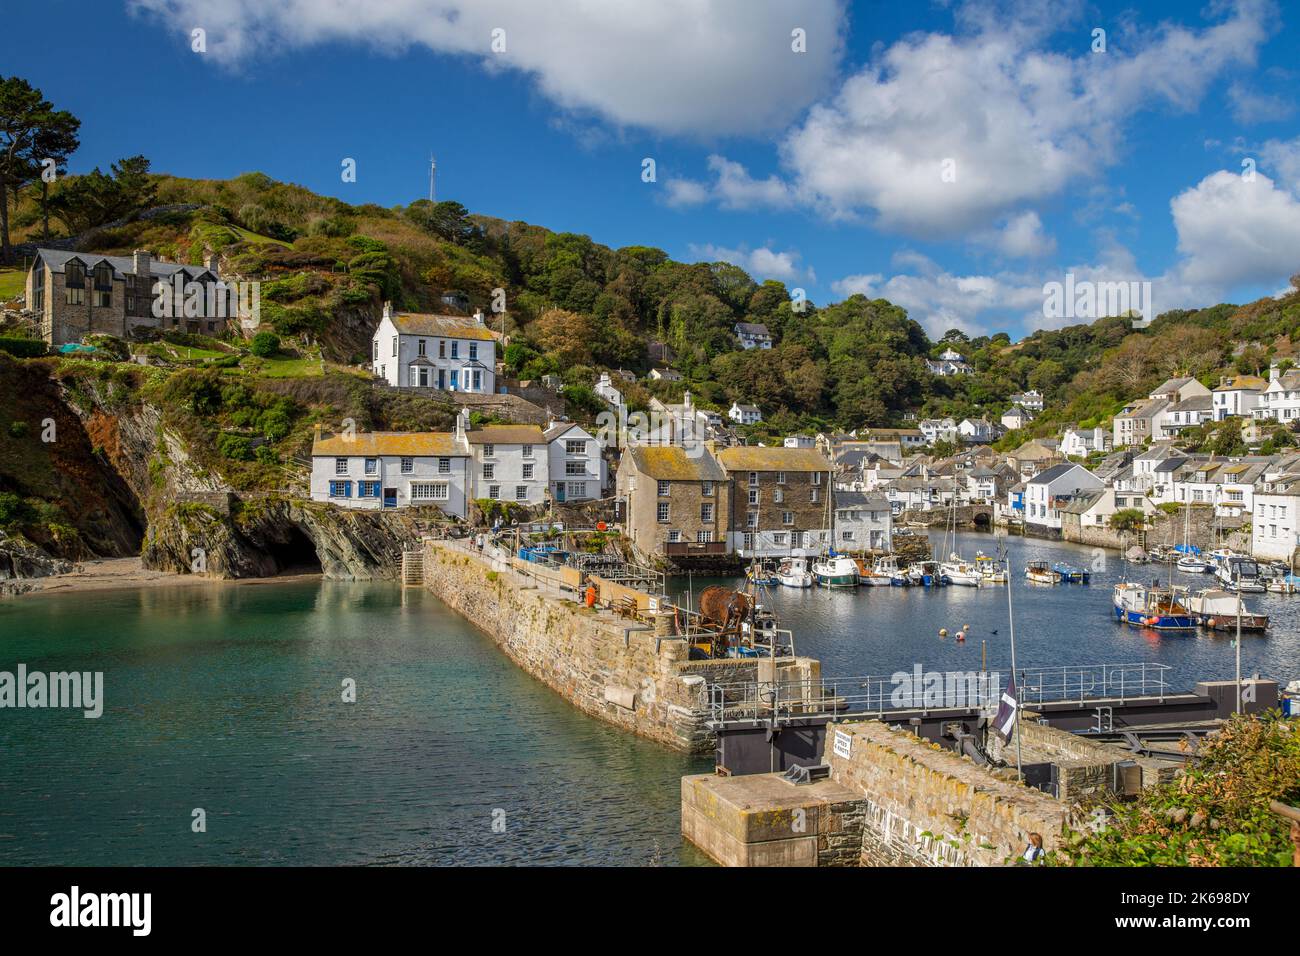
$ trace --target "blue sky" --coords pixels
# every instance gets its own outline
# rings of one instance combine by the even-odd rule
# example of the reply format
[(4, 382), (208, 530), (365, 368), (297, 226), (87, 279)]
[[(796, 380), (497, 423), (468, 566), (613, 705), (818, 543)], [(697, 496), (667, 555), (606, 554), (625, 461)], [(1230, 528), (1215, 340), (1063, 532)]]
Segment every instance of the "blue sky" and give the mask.
[[(255, 169), (355, 203), (402, 204), (426, 194), (429, 151), (438, 154), (438, 196), (460, 200), (473, 211), (589, 234), (607, 245), (654, 244), (680, 260), (724, 258), (827, 302), (860, 291), (898, 301), (935, 335), (953, 326), (977, 333), (1069, 324), (1042, 316), (1043, 285), (1073, 272), (1077, 281), (1151, 281), (1156, 310), (1254, 298), (1283, 290), (1300, 257), (1300, 9), (1263, 0), (1209, 3), (951, 2), (913, 4), (774, 0), (551, 0), (391, 0), (346, 6), (330, 0), (258, 5), (247, 0), (138, 0), (89, 3), (50, 0), (10, 7), (0, 46), (0, 73), (22, 75), (83, 121), (74, 173), (143, 152), (158, 170), (192, 177), (227, 177)], [(50, 57), (49, 24), (74, 22)], [(344, 157), (357, 160), (357, 182), (339, 179)], [(646, 157), (656, 160), (656, 182), (641, 181)], [(191, 49), (196, 26), (206, 31), (203, 52)], [(504, 30), (504, 49), (492, 50), (495, 29)], [(1105, 50), (1094, 51), (1096, 29), (1105, 30)], [(806, 52), (792, 49), (802, 29)]]

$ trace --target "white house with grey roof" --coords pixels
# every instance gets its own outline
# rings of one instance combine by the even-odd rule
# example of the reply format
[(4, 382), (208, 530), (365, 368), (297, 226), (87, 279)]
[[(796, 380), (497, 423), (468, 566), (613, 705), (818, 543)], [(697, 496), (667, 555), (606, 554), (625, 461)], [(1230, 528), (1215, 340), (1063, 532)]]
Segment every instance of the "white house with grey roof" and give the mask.
[(495, 393), (496, 344), (497, 335), (487, 328), (481, 311), (471, 318), (459, 316), (394, 312), (386, 302), (381, 320), (372, 338), (372, 368), (374, 375), (395, 387), (487, 394)]
[(572, 422), (557, 422), (543, 432), (548, 448), (550, 490), (555, 502), (572, 502), (600, 498), (607, 479), (606, 463), (603, 458), (601, 442), (583, 426)]
[(837, 490), (834, 494), (833, 545), (839, 551), (858, 551), (866, 549), (887, 550), (891, 549), (892, 531), (892, 506), (888, 498), (882, 495), (870, 496), (864, 493)]
[(728, 418), (742, 425), (752, 425), (762, 421), (762, 415), (760, 410), (756, 405), (734, 402), (728, 412)]
[(1062, 528), (1062, 510), (1073, 498), (1103, 489), (1104, 482), (1081, 465), (1067, 462), (1043, 470), (1024, 483), (1024, 519), (1027, 524), (1058, 531)]
[(771, 349), (773, 342), (772, 337), (766, 325), (759, 323), (740, 322), (735, 325), (734, 330), (738, 341), (743, 349)]

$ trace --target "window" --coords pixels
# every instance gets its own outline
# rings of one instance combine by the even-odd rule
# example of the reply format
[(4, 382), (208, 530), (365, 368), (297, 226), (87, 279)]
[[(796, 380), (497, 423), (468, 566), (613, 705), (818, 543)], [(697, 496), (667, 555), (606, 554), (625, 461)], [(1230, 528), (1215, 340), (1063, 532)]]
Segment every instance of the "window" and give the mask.
[(706, 503), (701, 505), (701, 521), (707, 523), (712, 523), (714, 520), (714, 505), (711, 503)]
[(450, 354), (451, 359), (459, 359), (459, 342), (452, 340)]
[(566, 476), (580, 476), (585, 475), (586, 464), (582, 461), (565, 461), (565, 472)]
[(517, 485), (515, 491), (515, 496), (516, 500), (527, 500), (528, 496), (528, 487), (525, 485)]
[(819, 472), (813, 472), (811, 478), (811, 485), (821, 485), (822, 483), (823, 473)]
[(671, 543), (677, 543), (681, 541), (681, 532), (677, 530), (668, 531), (667, 541)]
[(380, 487), (381, 483), (378, 481), (360, 481), (358, 484), (358, 498), (378, 498), (380, 495)]
[(759, 491), (756, 489), (750, 489), (748, 492), (748, 504), (753, 505), (759, 504)]
[(83, 286), (75, 288), (65, 288), (65, 300), (67, 304), (74, 305), (79, 305), (84, 304), (85, 299)]
[(713, 540), (713, 532), (709, 531), (699, 531), (696, 535), (696, 540), (698, 544), (711, 543)]
[(483, 447), (483, 458), (490, 458), (495, 457), (495, 445), (491, 443), (485, 443)]
[(450, 474), (450, 458), (438, 458), (438, 463), (437, 470), (438, 474)]
[(413, 472), (413, 457), (405, 456), (400, 459), (400, 472), (403, 474), (409, 474)]
[(841, 538), (845, 541), (850, 541), (854, 540), (854, 532), (850, 531), (842, 531)]
[(422, 339), (418, 339), (418, 356), (426, 356), (426, 340)]
[(478, 345), (472, 342), (469, 346), (469, 359), (475, 362), (478, 358)]
[(786, 484), (786, 474), (783, 470), (777, 473), (776, 480), (777, 484)]
[(335, 459), (335, 471), (336, 475), (344, 475), (348, 474), (348, 459), (345, 457), (339, 457)]
[(398, 349), (399, 337), (395, 335), (392, 339), (392, 356), (395, 357), (398, 355)]
[(585, 482), (569, 482), (567, 485), (567, 497), (571, 500), (585, 498), (587, 497), (587, 486)]
[(742, 536), (742, 550), (751, 551), (754, 549), (754, 541), (755, 537), (753, 533), (749, 532), (745, 532)]
[(522, 465), (522, 478), (525, 480), (533, 480), (533, 473), (534, 465), (531, 463), (526, 463)]
[(329, 484), (329, 493), (331, 498), (350, 498), (352, 485), (351, 481), (331, 481)]
[(373, 347), (373, 354), (372, 356), (373, 360), (377, 361), (379, 357), (379, 344), (377, 339), (372, 343)]
[(500, 500), (500, 486), (495, 484), (488, 486), (488, 495), (489, 499), (496, 500)]
[(84, 289), (86, 274), (84, 264), (76, 260), (72, 260), (65, 264), (65, 288), (70, 288), (74, 286), (79, 287)]
[(670, 482), (665, 480), (657, 480), (657, 496), (662, 497), (668, 496), (670, 491)]
[(774, 490), (773, 497), (773, 501), (776, 503), (782, 503), (784, 500), (784, 492), (782, 488), (779, 487)]
[(785, 525), (792, 525), (794, 522), (794, 516), (793, 512), (787, 511), (782, 511), (782, 523)]
[(412, 501), (423, 500), (449, 500), (449, 485), (445, 483), (411, 483), (410, 488), (410, 496)]
[(749, 512), (747, 516), (747, 527), (752, 528), (757, 528), (759, 523), (759, 512)]
[(479, 391), (482, 387), (481, 371), (475, 369), (472, 374), (472, 390)]
[(749, 474), (748, 483), (750, 487), (758, 487), (759, 483), (759, 476), (757, 472), (750, 472)]
[(657, 505), (657, 521), (661, 523), (665, 523), (669, 521), (670, 507), (669, 503), (665, 502), (659, 502)]
[(578, 456), (586, 454), (586, 440), (566, 440), (565, 446), (567, 455)]
[(819, 500), (819, 489), (813, 487), (810, 492), (810, 501), (813, 503), (817, 503)]
[[(94, 289), (92, 299), (92, 304), (96, 307), (104, 308), (111, 307), (111, 299), (112, 297), (111, 290), (104, 290)], [(209, 323), (212, 327), (215, 323)]]
[(368, 475), (374, 475), (378, 473), (378, 459), (373, 457), (364, 459), (364, 473)]
[(484, 464), (482, 467), (482, 479), (491, 480), (496, 476), (494, 474), (495, 464)]
[(787, 543), (787, 534), (783, 532), (778, 532), (773, 534), (773, 545), (784, 547)]
[(439, 359), (446, 358), (446, 342), (443, 340), (439, 340)]
[(534, 446), (530, 444), (526, 444), (522, 446), (522, 457), (526, 459), (530, 459), (534, 457)]
[(704, 481), (701, 485), (701, 495), (705, 497), (711, 497), (714, 493), (714, 482), (710, 481)]

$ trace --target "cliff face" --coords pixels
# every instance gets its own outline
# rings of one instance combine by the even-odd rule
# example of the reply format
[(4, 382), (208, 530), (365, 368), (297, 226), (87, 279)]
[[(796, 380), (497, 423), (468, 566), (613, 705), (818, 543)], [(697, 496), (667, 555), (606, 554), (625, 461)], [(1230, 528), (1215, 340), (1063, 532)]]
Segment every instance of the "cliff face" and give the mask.
[[(240, 494), (219, 476), (197, 465), (182, 437), (167, 430), (162, 412), (112, 376), (80, 376), (59, 381), (48, 362), (0, 364), (0, 396), (25, 428), (0, 421), (0, 490), (58, 508), (59, 520), (48, 526), (65, 532), (43, 530), (27, 536), (0, 533), (0, 579), (36, 577), (68, 571), (72, 560), (140, 555), (146, 568), (223, 578), (270, 576), (290, 570), (322, 572), (326, 577), (363, 580), (398, 576), (402, 551), (417, 548), (421, 535), (448, 521), (435, 508), (396, 512), (352, 512), (286, 495)], [(42, 421), (54, 421), (57, 441), (41, 442)]]

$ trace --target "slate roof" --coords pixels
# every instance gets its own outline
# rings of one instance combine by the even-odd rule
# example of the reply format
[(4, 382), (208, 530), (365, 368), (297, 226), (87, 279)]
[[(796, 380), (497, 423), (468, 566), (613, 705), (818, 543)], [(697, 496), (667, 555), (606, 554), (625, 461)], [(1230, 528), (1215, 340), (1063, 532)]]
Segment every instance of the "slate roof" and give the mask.
[[(37, 253), (40, 259), (55, 273), (63, 273), (67, 262), (76, 259), (85, 264), (88, 272), (101, 262), (106, 262), (114, 269), (114, 278), (121, 278), (127, 275), (136, 275), (133, 256), (110, 256), (91, 253), (38, 248)], [(161, 261), (151, 257), (150, 266), (150, 276), (171, 276), (178, 272), (183, 272), (192, 279), (205, 274), (213, 275), (212, 271), (203, 265), (192, 265)]]

